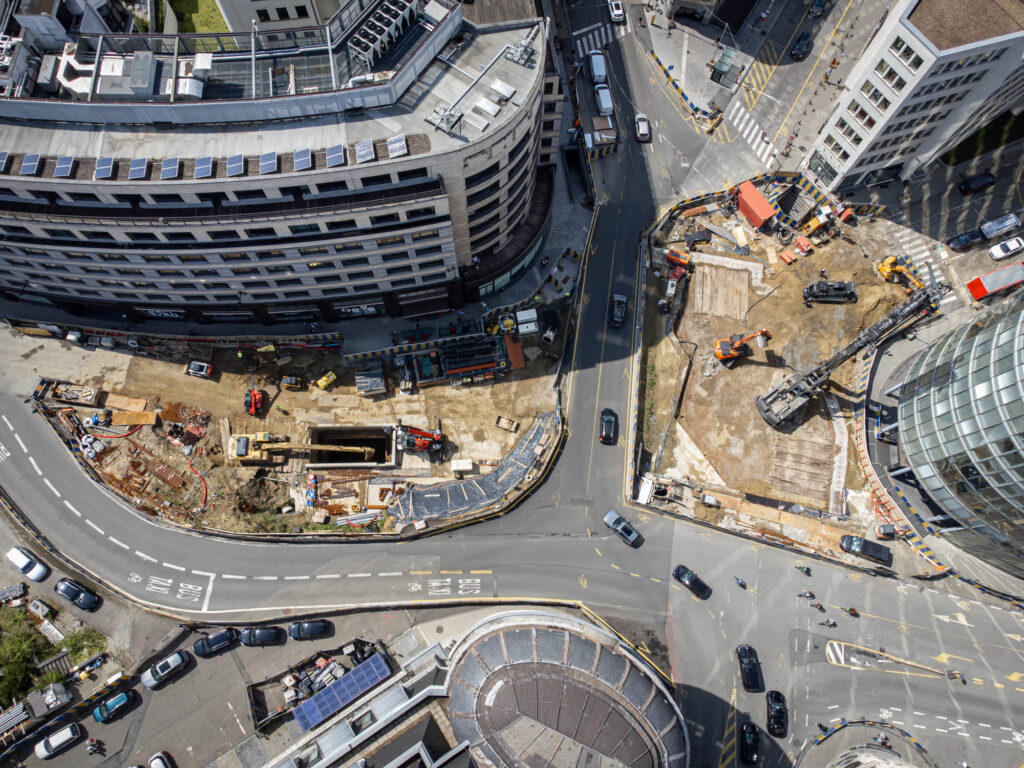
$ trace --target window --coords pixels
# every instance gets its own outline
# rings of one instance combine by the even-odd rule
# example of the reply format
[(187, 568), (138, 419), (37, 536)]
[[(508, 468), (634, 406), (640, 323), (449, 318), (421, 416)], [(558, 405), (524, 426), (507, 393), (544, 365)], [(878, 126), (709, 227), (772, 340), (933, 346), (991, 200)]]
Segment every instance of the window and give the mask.
[(164, 276), (184, 276), (184, 271), (177, 269), (160, 269), (157, 274)]
[(159, 242), (159, 241), (155, 233), (149, 232), (131, 232), (127, 234), (128, 239), (133, 242)]
[(295, 9), (296, 18), (309, 18), (308, 9), (304, 6), (296, 6)]
[(347, 190), (347, 182), (343, 180), (338, 180), (340, 181), (318, 183), (317, 186), (318, 193), (325, 193), (329, 192)]
[(337, 243), (333, 246), (336, 253), (340, 253), (357, 250), (363, 250), (363, 242), (351, 242), (347, 243)]
[(546, 132), (550, 132), (555, 130), (554, 123), (553, 119), (542, 123), (542, 131)]
[(406, 210), (406, 219), (410, 220), (427, 217), (434, 216), (436, 212), (434, 206), (428, 206), (428, 207)]
[(865, 81), (860, 90), (874, 105), (884, 112), (891, 104), (878, 89), (869, 81)]
[(388, 275), (407, 274), (412, 272), (412, 265), (401, 265), (394, 267), (388, 268), (386, 271)]
[(313, 233), (319, 232), (320, 230), (318, 224), (303, 224), (299, 225), (289, 225), (290, 232), (294, 235)]
[(901, 77), (897, 71), (893, 68), (883, 59), (879, 61), (878, 65), (876, 66), (875, 71), (882, 79), (887, 84), (897, 93), (901, 91), (906, 85), (906, 81)]
[(479, 203), (498, 192), (500, 188), (500, 184), (496, 182), (479, 191), (467, 196), (467, 205), (473, 205)]
[(234, 230), (214, 230), (209, 232), (209, 235), (212, 240), (231, 240), (237, 238), (237, 232)]
[(249, 260), (249, 255), (245, 253), (225, 253), (220, 256), (222, 262), (247, 261)]
[(409, 181), (418, 178), (423, 178), (428, 176), (428, 172), (426, 168), (422, 168), (408, 169), (410, 170), (399, 171), (398, 176), (399, 181)]
[(142, 196), (137, 194), (115, 194), (114, 197), (119, 203), (126, 203), (135, 206), (139, 206), (143, 201)]
[(370, 220), (371, 226), (379, 226), (387, 224), (396, 223), (400, 221), (400, 216), (396, 213), (388, 213), (390, 214), (385, 214), (370, 216)]
[(409, 253), (405, 251), (401, 251), (382, 255), (382, 261), (385, 263), (407, 260), (409, 257)]
[(363, 187), (379, 186), (388, 185), (393, 183), (392, 178), (390, 174), (382, 174), (366, 177), (364, 177), (361, 181)]
[(246, 236), (251, 239), (260, 238), (275, 237), (277, 232), (272, 228), (249, 228), (244, 231)]
[(397, 288), (410, 286), (415, 285), (415, 278), (403, 278), (397, 280), (391, 281), (392, 288)]
[(328, 253), (326, 246), (316, 246), (314, 247), (310, 247), (300, 248), (299, 253), (303, 255), (320, 255)]
[(124, 275), (141, 275), (143, 274), (142, 270), (137, 269), (133, 268), (124, 268), (116, 270), (117, 274)]
[(261, 189), (256, 189), (252, 190), (235, 190), (235, 198), (240, 201), (245, 200), (261, 200), (266, 199), (266, 193)]
[(404, 236), (394, 236), (392, 237), (380, 238), (376, 240), (377, 247), (385, 247), (389, 245), (400, 244), (405, 242)]
[(840, 161), (844, 162), (849, 159), (849, 154), (833, 136), (829, 135), (825, 140), (824, 144)]
[(259, 21), (262, 22), (267, 22), (271, 21), (269, 12), (265, 9), (257, 9), (256, 13)]
[(500, 163), (495, 163), (483, 170), (471, 175), (466, 178), (466, 188), (467, 190), (491, 178), (499, 172), (500, 168)]
[(838, 118), (836, 125), (844, 137), (848, 140), (855, 146), (859, 146), (862, 142), (862, 138), (844, 118)]
[(180, 242), (195, 241), (195, 238), (193, 234), (189, 232), (170, 232), (164, 234), (168, 242)]
[(282, 279), (276, 282), (278, 287), (292, 287), (296, 286), (301, 285), (301, 280), (296, 278), (288, 278), (286, 279)]
[(128, 260), (125, 256), (118, 254), (101, 254), (102, 260), (107, 261), (121, 262), (125, 262)]
[(869, 130), (873, 128), (876, 122), (869, 114), (856, 100), (852, 100), (847, 107), (847, 111), (851, 113), (857, 121)]
[(91, 193), (79, 192), (70, 193), (71, 200), (82, 202), (100, 202), (100, 201), (97, 195)]
[(181, 196), (177, 194), (153, 194), (152, 197), (154, 203), (159, 204), (174, 204), (181, 205), (183, 201)]
[(912, 70), (915, 71), (920, 67), (923, 62), (922, 58), (900, 37), (897, 36), (889, 49), (898, 54), (900, 59)]
[(541, 138), (541, 146), (544, 148), (551, 148), (553, 145), (553, 138)]
[(485, 221), (469, 228), (469, 233), (472, 238), (486, 231), (497, 224), (499, 218), (498, 215), (494, 215)]
[(413, 241), (416, 241), (428, 239), (434, 239), (440, 236), (438, 228), (426, 231), (412, 234), (411, 236)]
[(353, 257), (349, 258), (346, 258), (343, 263), (345, 267), (360, 266), (368, 265), (369, 261), (367, 257)]
[(287, 7), (279, 7), (275, 9), (279, 20), (286, 20), (290, 18), (289, 11)]
[(421, 257), (429, 255), (438, 254), (442, 252), (442, 247), (438, 245), (418, 249), (414, 252), (417, 257)]
[(49, 237), (63, 239), (74, 239), (74, 236), (70, 230), (60, 229), (44, 229), (44, 231)]
[[(105, 231), (83, 231), (82, 236), (83, 234), (84, 239), (91, 240), (113, 241), (114, 239), (110, 233)], [(8, 230), (12, 229), (8, 226)]]
[(543, 90), (544, 95), (552, 95), (554, 88), (554, 81), (549, 80), (544, 83)]
[(543, 114), (552, 114), (556, 112), (557, 108), (557, 103), (551, 101), (543, 103)]
[(335, 231), (355, 228), (356, 224), (354, 220), (348, 219), (350, 220), (338, 220), (326, 223), (328, 230)]
[(167, 262), (171, 261), (170, 257), (165, 255), (157, 255), (147, 254), (142, 256), (143, 260), (148, 263), (152, 263)]

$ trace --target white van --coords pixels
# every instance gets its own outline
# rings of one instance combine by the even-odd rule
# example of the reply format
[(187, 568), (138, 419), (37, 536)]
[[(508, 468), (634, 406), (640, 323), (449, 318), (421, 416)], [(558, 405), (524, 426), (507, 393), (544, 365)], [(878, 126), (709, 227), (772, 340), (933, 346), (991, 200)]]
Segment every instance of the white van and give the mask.
[(72, 723), (46, 737), (37, 743), (34, 748), (35, 756), (40, 759), (48, 759), (58, 752), (69, 746), (79, 738), (81, 734), (77, 724)]
[(588, 52), (589, 65), (592, 82), (596, 84), (606, 83), (607, 79), (607, 69), (605, 56), (600, 50), (592, 50)]
[(1010, 232), (1020, 227), (1020, 221), (1015, 214), (1010, 213), (991, 221), (982, 224), (980, 230), (986, 239), (993, 239)]
[(607, 85), (596, 85), (594, 91), (595, 101), (597, 106), (598, 114), (602, 116), (611, 116), (614, 112), (614, 108), (610, 90)]

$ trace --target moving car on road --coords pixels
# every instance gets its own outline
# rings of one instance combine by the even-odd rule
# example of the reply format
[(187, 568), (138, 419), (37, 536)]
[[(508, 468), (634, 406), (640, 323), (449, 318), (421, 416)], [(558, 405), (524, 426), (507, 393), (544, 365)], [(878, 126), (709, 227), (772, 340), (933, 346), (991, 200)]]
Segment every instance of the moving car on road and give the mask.
[(27, 578), (34, 581), (39, 582), (43, 581), (49, 574), (49, 568), (44, 564), (33, 554), (24, 548), (17, 546), (7, 551), (6, 556), (9, 561)]
[(770, 690), (766, 695), (767, 717), (767, 730), (773, 736), (781, 738), (786, 736), (788, 725), (788, 713), (784, 696), (780, 691)]
[(962, 195), (967, 196), (983, 191), (995, 185), (996, 181), (995, 177), (990, 173), (983, 173), (966, 179), (957, 185), (957, 189)]
[(121, 692), (102, 702), (93, 709), (92, 714), (95, 721), (99, 723), (107, 723), (114, 719), (120, 713), (130, 705), (134, 693), (130, 690)]
[(977, 228), (957, 235), (946, 241), (946, 245), (953, 251), (963, 251), (975, 244), (981, 242), (985, 239), (982, 233)]
[(610, 445), (614, 445), (617, 440), (618, 425), (617, 416), (611, 408), (605, 408), (601, 414), (601, 418), (599, 440), (602, 444)]
[(289, 625), (288, 632), (289, 637), (294, 640), (301, 640), (314, 639), (328, 636), (332, 629), (332, 624), (328, 621), (324, 620), (297, 621)]
[(706, 600), (711, 596), (712, 592), (709, 586), (700, 579), (694, 572), (684, 565), (680, 564), (674, 568), (672, 576), (696, 596), (702, 600)]
[(741, 728), (741, 759), (744, 763), (751, 764), (757, 764), (759, 757), (758, 753), (759, 743), (759, 734), (755, 725), (749, 721), (745, 721)]
[(89, 612), (95, 611), (100, 606), (100, 598), (96, 595), (78, 583), (68, 578), (62, 578), (56, 584), (54, 589), (57, 594), (83, 610)]
[(808, 11), (808, 15), (811, 17), (818, 17), (822, 16), (825, 9), (825, 0), (814, 0), (814, 1)]
[(615, 532), (630, 547), (637, 548), (642, 542), (640, 535), (631, 525), (614, 510), (609, 510), (603, 518), (605, 524)]
[(201, 637), (194, 642), (193, 647), (193, 651), (197, 657), (205, 658), (211, 656), (237, 642), (239, 635), (238, 631), (230, 627), (222, 629), (207, 636)]
[(1001, 260), (1007, 258), (1024, 251), (1024, 239), (1019, 237), (1015, 237), (990, 248), (989, 251), (991, 257), (995, 260)]
[(624, 326), (628, 302), (628, 298), (622, 294), (613, 294), (609, 307), (609, 316), (608, 323), (610, 327), (619, 328)]
[(184, 671), (188, 663), (188, 654), (182, 651), (176, 651), (158, 662), (142, 673), (140, 679), (144, 687), (152, 689), (157, 687), (170, 678)]
[(756, 651), (752, 646), (744, 644), (736, 647), (736, 654), (739, 666), (743, 687), (747, 692), (759, 692), (764, 691), (764, 681)]
[(636, 113), (634, 120), (635, 137), (638, 142), (647, 142), (651, 141), (651, 129), (649, 120), (646, 114), (640, 113)]
[(625, 23), (625, 13), (623, 5), (619, 0), (609, 0), (608, 4), (611, 21), (615, 23)]
[(812, 37), (810, 32), (804, 32), (794, 45), (790, 52), (790, 57), (795, 60), (800, 61), (807, 58), (811, 47)]
[(242, 645), (252, 647), (257, 646), (280, 645), (286, 643), (286, 634), (282, 628), (274, 626), (267, 627), (248, 627), (241, 630), (240, 637)]

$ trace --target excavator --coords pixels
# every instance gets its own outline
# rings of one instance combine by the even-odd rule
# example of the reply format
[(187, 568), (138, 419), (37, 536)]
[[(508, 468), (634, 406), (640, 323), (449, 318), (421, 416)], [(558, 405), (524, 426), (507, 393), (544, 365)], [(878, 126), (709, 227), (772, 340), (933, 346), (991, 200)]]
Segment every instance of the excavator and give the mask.
[(271, 460), (271, 454), (280, 452), (309, 453), (316, 451), (328, 451), (355, 454), (362, 454), (362, 461), (369, 461), (373, 456), (375, 451), (372, 447), (325, 444), (308, 444), (287, 442), (271, 433), (259, 432), (260, 433), (230, 435), (228, 451), (230, 458), (245, 462), (256, 462), (265, 463)]
[(444, 437), (439, 429), (426, 431), (407, 426), (400, 425), (398, 429), (399, 447), (404, 450), (418, 452), (432, 452), (442, 450), (444, 443)]
[(897, 256), (890, 256), (878, 264), (878, 270), (883, 279), (889, 282), (898, 282), (902, 273), (910, 285), (906, 290), (908, 294), (914, 289), (924, 288), (924, 284), (913, 275), (904, 265), (900, 263)]
[(761, 349), (767, 346), (767, 341), (773, 337), (768, 329), (762, 329), (745, 336), (736, 333), (727, 339), (719, 339), (714, 344), (714, 349), (717, 359), (726, 367), (731, 367), (740, 357), (750, 353), (748, 342), (756, 338)]
[(264, 392), (256, 388), (255, 374), (251, 373), (251, 388), (246, 393), (244, 399), (244, 406), (248, 414), (256, 416), (260, 415), (263, 406)]

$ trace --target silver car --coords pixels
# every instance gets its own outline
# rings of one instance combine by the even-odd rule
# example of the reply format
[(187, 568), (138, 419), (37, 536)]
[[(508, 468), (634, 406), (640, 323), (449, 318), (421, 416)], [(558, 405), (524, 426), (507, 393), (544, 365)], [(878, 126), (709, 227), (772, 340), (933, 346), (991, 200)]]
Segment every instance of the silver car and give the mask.
[(146, 687), (152, 689), (157, 687), (171, 677), (181, 673), (185, 668), (188, 662), (188, 655), (181, 651), (176, 651), (155, 664), (142, 673), (141, 682)]
[(27, 550), (21, 547), (12, 547), (6, 554), (7, 559), (27, 578), (34, 581), (39, 582), (43, 581), (49, 574), (49, 568), (44, 564), (35, 556)]

